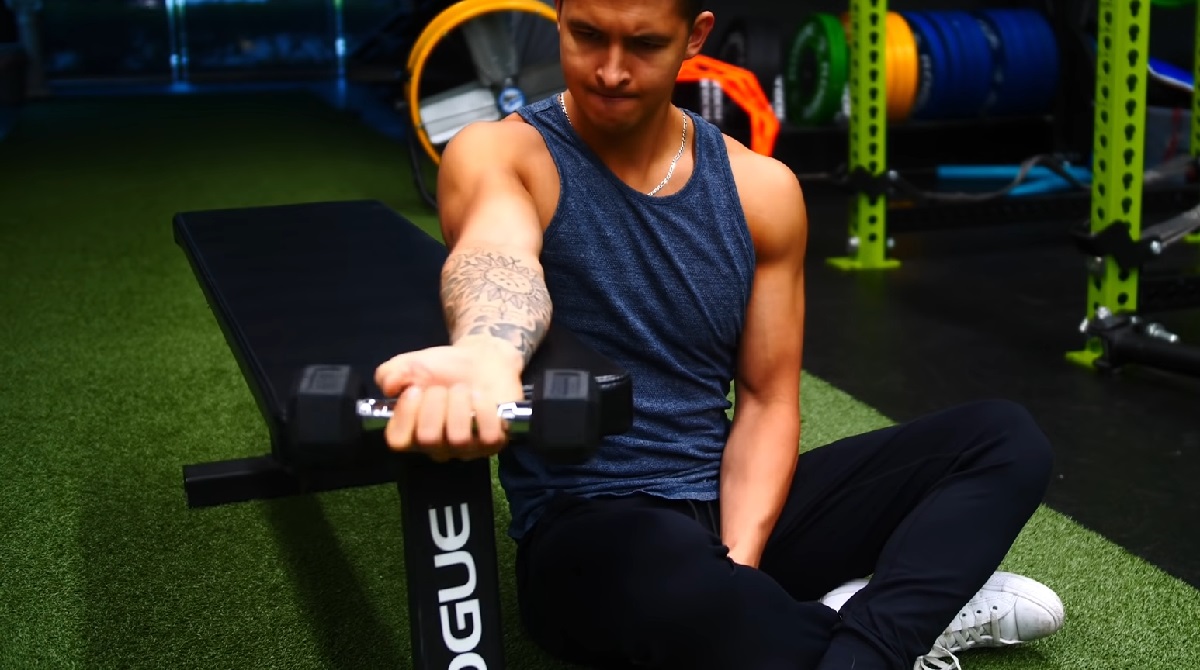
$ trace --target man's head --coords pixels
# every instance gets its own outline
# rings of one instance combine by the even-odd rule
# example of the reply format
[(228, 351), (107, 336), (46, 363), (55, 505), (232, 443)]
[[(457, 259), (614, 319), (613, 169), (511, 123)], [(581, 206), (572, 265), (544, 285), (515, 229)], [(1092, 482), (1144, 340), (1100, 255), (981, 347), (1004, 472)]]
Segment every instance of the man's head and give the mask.
[[(679, 12), (681, 17), (690, 24), (694, 23), (702, 11), (704, 0), (673, 0)], [(555, 0), (556, 7), (561, 12), (562, 5), (567, 0)]]
[(633, 127), (670, 101), (679, 69), (683, 61), (698, 54), (712, 29), (714, 19), (712, 13), (700, 10), (701, 0), (557, 0), (560, 52), (564, 76), (575, 105), (590, 123), (606, 131), (619, 131)]
[(682, 17), (689, 23), (694, 23), (696, 19), (702, 11), (702, 0), (676, 0)]

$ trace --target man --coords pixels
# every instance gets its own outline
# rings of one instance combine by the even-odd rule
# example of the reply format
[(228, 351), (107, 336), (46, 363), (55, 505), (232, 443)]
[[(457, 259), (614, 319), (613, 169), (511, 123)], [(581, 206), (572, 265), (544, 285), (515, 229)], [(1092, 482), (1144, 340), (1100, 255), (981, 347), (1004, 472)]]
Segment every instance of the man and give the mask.
[[(558, 0), (560, 49), (567, 90), (501, 121), (464, 128), (443, 151), (438, 188), (441, 223), (450, 254), (443, 271), (443, 302), (452, 345), (399, 355), (379, 367), (376, 378), (383, 392), (400, 395), (386, 437), (396, 450), (420, 450), (438, 459), (500, 457), (500, 476), (512, 510), (522, 619), (531, 638), (555, 656), (594, 667), (862, 670), (946, 666), (962, 648), (1017, 643), (1044, 636), (1061, 626), (1061, 603), (1047, 587), (1017, 576), (994, 572), (1045, 493), (1051, 466), (1050, 446), (1025, 411), (1007, 402), (979, 402), (829, 445), (798, 457), (806, 221), (803, 194), (792, 171), (773, 159), (755, 154), (670, 101), (681, 61), (700, 52), (715, 18), (694, 0)], [(505, 449), (505, 428), (494, 414), (497, 403), (523, 398), (520, 375), (553, 318), (632, 373), (636, 419), (630, 432), (607, 439), (593, 459), (581, 466), (548, 466), (524, 448)], [(727, 420), (729, 381), (736, 389), (735, 418)]]

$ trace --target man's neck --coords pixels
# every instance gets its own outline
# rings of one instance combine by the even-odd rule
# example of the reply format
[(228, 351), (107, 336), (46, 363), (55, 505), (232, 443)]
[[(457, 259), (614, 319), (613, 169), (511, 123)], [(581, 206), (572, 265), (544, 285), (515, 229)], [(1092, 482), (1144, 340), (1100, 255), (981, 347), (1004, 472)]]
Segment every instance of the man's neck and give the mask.
[[(683, 119), (682, 113), (672, 104), (668, 103), (663, 105), (636, 127), (622, 133), (607, 133), (595, 128), (579, 113), (569, 114), (574, 129), (606, 166), (625, 181), (653, 181), (656, 185), (665, 173), (661, 174), (666, 154), (670, 154), (666, 161), (675, 156), (682, 141)], [(565, 98), (568, 111), (573, 109), (570, 94), (566, 93)]]

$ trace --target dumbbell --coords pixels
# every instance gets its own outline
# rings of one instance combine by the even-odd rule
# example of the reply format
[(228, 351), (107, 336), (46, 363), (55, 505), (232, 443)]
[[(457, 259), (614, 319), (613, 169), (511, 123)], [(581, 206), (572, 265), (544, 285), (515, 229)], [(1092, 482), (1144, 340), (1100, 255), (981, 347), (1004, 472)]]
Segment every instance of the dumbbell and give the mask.
[[(396, 400), (363, 398), (366, 388), (360, 376), (348, 365), (309, 365), (302, 369), (290, 398), (287, 422), (288, 444), (284, 458), (291, 465), (309, 467), (342, 463), (354, 458), (364, 432), (383, 428), (391, 418)], [(552, 463), (579, 463), (590, 457), (597, 447), (600, 436), (599, 389), (594, 377), (586, 370), (546, 369), (533, 387), (532, 400), (498, 404), (497, 415), (508, 423), (509, 434), (521, 434), (542, 459)]]

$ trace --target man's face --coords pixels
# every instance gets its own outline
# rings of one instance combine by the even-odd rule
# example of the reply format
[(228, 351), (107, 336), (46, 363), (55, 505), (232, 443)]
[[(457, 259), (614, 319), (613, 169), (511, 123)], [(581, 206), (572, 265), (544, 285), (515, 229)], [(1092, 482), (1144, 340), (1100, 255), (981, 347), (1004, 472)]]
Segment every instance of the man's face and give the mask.
[(676, 2), (669, 0), (564, 0), (558, 3), (561, 59), (565, 80), (572, 93), (575, 107), (594, 125), (605, 131), (617, 132), (636, 125), (651, 111), (670, 98), (682, 60), (698, 53), (711, 27), (712, 15), (704, 12), (693, 26), (681, 16)]

